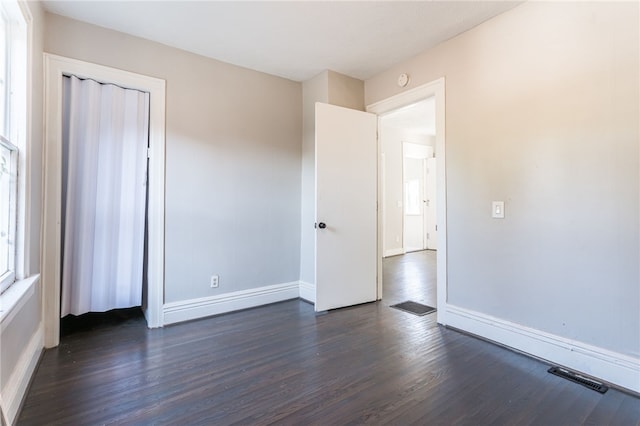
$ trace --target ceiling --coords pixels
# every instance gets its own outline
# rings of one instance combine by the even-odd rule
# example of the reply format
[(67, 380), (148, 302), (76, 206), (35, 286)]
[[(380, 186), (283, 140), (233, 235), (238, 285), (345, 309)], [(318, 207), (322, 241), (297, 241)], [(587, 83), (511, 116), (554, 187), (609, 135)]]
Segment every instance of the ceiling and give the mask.
[(44, 1), (43, 6), (50, 12), (130, 34), (233, 64), (298, 81), (304, 81), (328, 69), (360, 79), (367, 79), (409, 58), (518, 5), (519, 1), (350, 1), (62, 1)]

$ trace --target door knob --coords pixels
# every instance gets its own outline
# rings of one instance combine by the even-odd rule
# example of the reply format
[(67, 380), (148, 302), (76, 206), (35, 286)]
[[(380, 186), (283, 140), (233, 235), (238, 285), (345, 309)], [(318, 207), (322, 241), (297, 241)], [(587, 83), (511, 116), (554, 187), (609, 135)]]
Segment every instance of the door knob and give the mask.
[(320, 222), (319, 224), (318, 222), (318, 228), (323, 229), (327, 228), (326, 227), (326, 224), (324, 222)]

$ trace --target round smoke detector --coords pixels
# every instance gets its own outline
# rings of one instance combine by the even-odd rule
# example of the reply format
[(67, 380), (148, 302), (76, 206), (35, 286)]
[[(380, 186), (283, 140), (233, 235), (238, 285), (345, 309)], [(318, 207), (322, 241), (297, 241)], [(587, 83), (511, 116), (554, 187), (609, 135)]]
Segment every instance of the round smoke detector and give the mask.
[(409, 82), (409, 75), (405, 73), (403, 73), (398, 76), (397, 83), (399, 87), (406, 87)]

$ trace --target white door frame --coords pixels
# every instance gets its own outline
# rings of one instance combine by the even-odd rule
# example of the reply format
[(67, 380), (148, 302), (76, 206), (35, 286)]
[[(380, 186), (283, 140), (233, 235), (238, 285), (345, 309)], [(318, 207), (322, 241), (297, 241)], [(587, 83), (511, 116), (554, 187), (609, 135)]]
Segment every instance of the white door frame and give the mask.
[[(432, 246), (430, 246), (430, 242), (431, 238), (426, 237), (431, 234), (431, 229), (428, 225), (433, 223), (429, 220), (432, 215), (428, 213), (431, 209), (431, 203), (435, 200), (437, 211), (437, 194), (434, 193), (428, 190), (427, 186), (428, 174), (428, 170), (430, 170), (428, 166), (429, 162), (432, 161), (437, 162), (436, 158), (426, 158), (424, 162), (425, 190), (424, 199), (429, 201), (429, 205), (425, 206), (424, 223), (424, 229), (425, 233), (424, 237), (425, 245), (425, 249), (433, 249), (437, 250), (437, 233), (435, 237), (436, 241), (435, 248)], [(437, 177), (437, 164), (432, 165), (436, 170), (436, 179)], [(437, 191), (437, 183), (434, 183), (436, 186), (435, 190)], [(430, 178), (428, 182), (431, 182)], [(427, 196), (431, 194), (431, 197)], [(435, 219), (437, 220), (437, 214)], [(436, 224), (437, 227), (437, 221)]]
[[(437, 205), (438, 244), (437, 256), (437, 322), (446, 325), (447, 279), (447, 237), (446, 194), (445, 121), (445, 78), (443, 77), (434, 81), (367, 106), (366, 111), (380, 116), (416, 102), (435, 96), (435, 118), (436, 140), (435, 153), (437, 168), (437, 175), (436, 179), (438, 204)], [(383, 281), (382, 266), (383, 250), (381, 234), (383, 235), (382, 208), (378, 208), (378, 239), (377, 276), (378, 300), (382, 299), (382, 287)], [(382, 200), (382, 183), (380, 173), (378, 179), (378, 200)], [(378, 137), (378, 159), (380, 165), (381, 157), (381, 141)]]
[(41, 262), (42, 280), (42, 301), (45, 348), (59, 345), (60, 320), (61, 222), (62, 118), (62, 81), (64, 75), (74, 75), (81, 78), (90, 78), (103, 83), (109, 83), (150, 93), (149, 142), (150, 149), (149, 170), (149, 202), (147, 214), (148, 223), (147, 304), (145, 314), (149, 328), (159, 327), (163, 325), (164, 275), (164, 225), (165, 203), (165, 88), (166, 84), (164, 80), (81, 61), (44, 53), (45, 77), (45, 118), (44, 149), (42, 239), (42, 258)]

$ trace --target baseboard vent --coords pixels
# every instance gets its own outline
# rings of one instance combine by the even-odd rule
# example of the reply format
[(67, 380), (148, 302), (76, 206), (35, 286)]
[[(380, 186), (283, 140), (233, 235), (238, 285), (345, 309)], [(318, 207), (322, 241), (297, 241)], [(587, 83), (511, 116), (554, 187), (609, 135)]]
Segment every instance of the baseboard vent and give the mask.
[(547, 371), (550, 373), (563, 378), (582, 385), (588, 388), (603, 394), (606, 393), (609, 388), (605, 385), (588, 378), (582, 376), (574, 372), (558, 367), (552, 367)]

